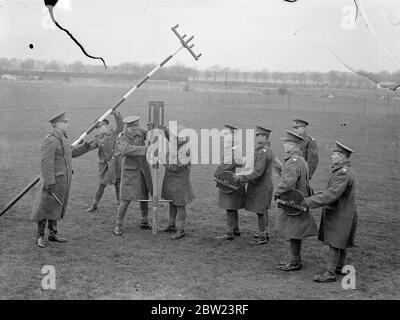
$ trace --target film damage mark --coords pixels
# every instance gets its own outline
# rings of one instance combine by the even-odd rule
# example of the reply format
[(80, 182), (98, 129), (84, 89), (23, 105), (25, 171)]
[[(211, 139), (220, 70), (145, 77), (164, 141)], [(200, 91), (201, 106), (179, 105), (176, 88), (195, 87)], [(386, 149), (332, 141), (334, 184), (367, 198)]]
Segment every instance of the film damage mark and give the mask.
[(44, 0), (45, 6), (48, 8), (51, 19), (56, 26), (61, 30), (67, 33), (70, 38), (78, 45), (83, 53), (88, 57), (92, 59), (98, 59), (102, 61), (105, 68), (107, 69), (106, 63), (102, 57), (98, 57), (88, 54), (84, 48), (72, 34), (66, 29), (61, 26), (55, 19), (53, 11), (58, 1), (59, 0)]

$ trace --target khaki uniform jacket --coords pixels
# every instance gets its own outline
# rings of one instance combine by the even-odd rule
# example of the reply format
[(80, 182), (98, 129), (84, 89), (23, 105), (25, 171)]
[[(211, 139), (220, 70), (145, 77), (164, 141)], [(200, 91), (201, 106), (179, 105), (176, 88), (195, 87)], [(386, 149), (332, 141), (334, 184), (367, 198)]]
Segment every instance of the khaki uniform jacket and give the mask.
[[(294, 189), (300, 191), (304, 196), (308, 196), (308, 170), (306, 161), (301, 155), (301, 151), (294, 150), (285, 157), (280, 180), (274, 192), (274, 196), (279, 196), (286, 192)], [(281, 209), (278, 218), (277, 225), (277, 229), (286, 239), (303, 239), (312, 236), (316, 236), (318, 233), (318, 229), (314, 219), (311, 215), (309, 211), (300, 214), (296, 216), (291, 216), (287, 214)]]
[[(177, 163), (173, 164), (165, 164), (165, 173), (163, 181), (162, 188), (161, 197), (166, 200), (172, 200), (172, 203), (176, 206), (185, 206), (194, 200), (195, 198), (190, 180), (191, 163), (190, 162), (183, 164), (179, 162), (179, 157), (177, 157)], [(178, 143), (177, 148), (184, 151), (184, 148), (188, 148), (188, 142), (184, 143)], [(190, 157), (190, 149), (188, 149), (187, 152), (188, 157)], [(169, 157), (167, 153), (167, 162)]]
[(248, 182), (245, 200), (245, 210), (261, 214), (265, 214), (270, 207), (273, 192), (272, 169), (274, 165), (275, 155), (271, 149), (265, 144), (260, 144), (255, 148), (254, 163), (254, 168), (252, 173), (248, 175), (244, 175), (244, 182)]
[(304, 139), (300, 145), (300, 150), (302, 153), (305, 160), (307, 161), (309, 173), (309, 179), (311, 179), (315, 172), (318, 166), (319, 162), (318, 150), (316, 140), (310, 136), (306, 135), (302, 137), (304, 138)]
[(118, 135), (122, 132), (124, 125), (122, 121), (122, 117), (120, 113), (116, 112), (114, 116), (116, 123), (116, 130), (111, 129), (108, 134), (102, 134), (96, 135), (94, 141), (90, 145), (90, 150), (98, 149), (98, 156), (99, 160), (98, 165), (98, 170), (99, 184), (104, 185), (109, 185), (114, 184), (121, 179), (121, 163), (122, 159), (121, 154), (117, 146), (117, 139)]
[(126, 127), (123, 132), (120, 133), (117, 142), (118, 148), (122, 155), (122, 168), (120, 194), (120, 199), (123, 200), (132, 201), (148, 199), (148, 193), (152, 194), (153, 188), (150, 168), (146, 158), (146, 154), (147, 148), (145, 144), (147, 134), (147, 130), (137, 127)]
[(357, 212), (355, 198), (355, 176), (350, 161), (346, 161), (333, 166), (329, 177), (327, 186), (325, 190), (308, 198), (311, 208), (317, 208), (322, 206), (322, 212), (318, 239), (327, 244), (333, 247), (343, 249), (354, 246), (354, 242), (357, 224)]
[[(63, 218), (66, 211), (71, 183), (72, 174), (71, 159), (79, 156), (87, 152), (87, 148), (83, 145), (76, 147), (71, 147), (67, 138), (59, 129), (54, 129), (51, 133), (44, 138), (41, 148), (41, 173), (38, 190), (33, 205), (31, 216), (31, 221), (40, 221), (45, 219), (58, 220)], [(55, 198), (44, 190), (44, 186), (55, 184), (55, 196), (61, 201), (62, 205), (59, 204)]]

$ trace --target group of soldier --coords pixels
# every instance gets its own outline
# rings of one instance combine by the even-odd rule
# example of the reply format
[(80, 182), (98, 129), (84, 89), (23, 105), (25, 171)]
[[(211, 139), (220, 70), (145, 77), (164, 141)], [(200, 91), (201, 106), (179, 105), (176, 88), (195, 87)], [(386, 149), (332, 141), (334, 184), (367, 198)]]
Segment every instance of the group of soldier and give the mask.
[[(278, 160), (270, 146), (270, 130), (260, 126), (255, 127), (256, 146), (255, 144), (253, 168), (249, 171), (237, 171), (246, 165), (240, 157), (236, 157), (236, 147), (234, 141), (228, 146), (231, 152), (225, 153), (214, 174), (216, 178), (223, 172), (231, 172), (233, 181), (239, 186), (232, 190), (220, 187), (218, 197), (218, 206), (226, 211), (226, 232), (216, 238), (220, 240), (233, 240), (240, 235), (238, 209), (244, 209), (257, 214), (258, 222), (258, 231), (250, 242), (255, 245), (264, 245), (270, 240), (267, 232), (268, 220), (268, 211), (273, 200), (278, 200), (282, 195), (291, 190), (297, 190), (305, 197), (301, 205), (308, 210), (296, 215), (289, 215), (281, 209), (277, 221), (277, 229), (289, 242), (290, 259), (278, 264), (277, 268), (285, 272), (302, 269), (301, 250), (302, 242), (305, 238), (318, 235), (318, 239), (329, 246), (328, 262), (324, 273), (313, 277), (316, 282), (334, 282), (345, 264), (346, 248), (353, 246), (357, 220), (355, 197), (355, 178), (349, 158), (355, 149), (337, 141), (331, 154), (332, 166), (327, 185), (323, 191), (314, 194), (310, 185), (310, 180), (318, 165), (318, 151), (315, 139), (306, 134), (308, 123), (300, 119), (295, 119), (291, 130), (286, 130), (286, 136), (282, 138), (285, 155), (283, 164)], [(57, 221), (65, 215), (72, 175), (71, 158), (79, 156), (94, 149), (98, 149), (99, 166), (99, 184), (88, 212), (95, 212), (107, 185), (114, 185), (118, 204), (116, 223), (113, 232), (117, 237), (123, 234), (122, 224), (131, 201), (136, 201), (140, 203), (142, 229), (151, 229), (148, 214), (148, 200), (153, 188), (150, 166), (146, 158), (149, 145), (148, 131), (140, 127), (140, 116), (130, 116), (123, 119), (119, 112), (113, 111), (117, 129), (112, 129), (106, 119), (98, 124), (98, 133), (92, 141), (73, 146), (69, 144), (67, 135), (69, 120), (64, 112), (49, 120), (54, 130), (44, 138), (41, 149), (41, 176), (39, 190), (32, 213), (32, 220), (37, 222), (38, 227), (36, 244), (43, 249), (46, 245), (44, 235), (47, 221), (49, 232), (48, 241), (64, 242), (68, 240), (57, 235)], [(186, 205), (195, 199), (190, 180), (191, 161), (183, 163), (179, 161), (165, 164), (165, 173), (162, 185), (161, 198), (169, 200), (169, 223), (162, 231), (174, 233), (172, 238), (176, 240), (185, 236)], [(188, 150), (186, 155), (190, 156), (189, 137), (178, 133), (169, 132), (166, 128), (162, 128), (169, 142), (175, 147), (170, 150)], [(319, 230), (309, 209), (323, 207)], [(236, 127), (231, 125), (225, 125), (224, 130), (233, 139)], [(274, 187), (272, 176), (273, 169), (279, 174), (279, 183)], [(230, 160), (224, 159), (229, 154)]]

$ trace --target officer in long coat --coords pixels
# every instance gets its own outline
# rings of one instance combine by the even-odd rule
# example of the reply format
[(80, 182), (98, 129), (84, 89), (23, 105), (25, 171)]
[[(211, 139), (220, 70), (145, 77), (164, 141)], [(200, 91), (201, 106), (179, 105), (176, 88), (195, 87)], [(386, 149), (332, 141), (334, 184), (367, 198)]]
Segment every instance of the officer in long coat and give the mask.
[[(224, 240), (233, 240), (235, 236), (240, 236), (238, 210), (244, 207), (245, 197), (245, 187), (243, 184), (239, 189), (227, 191), (227, 190), (219, 187), (219, 191), (217, 204), (219, 208), (226, 210), (227, 224), (226, 231), (223, 235), (217, 236), (217, 239)], [(235, 137), (235, 132), (238, 128), (231, 125), (224, 125), (224, 152), (221, 158), (221, 162), (218, 166), (214, 174), (217, 178), (219, 174), (225, 171), (229, 171), (235, 174), (235, 170), (243, 166), (241, 155), (238, 151), (237, 144)]]
[(66, 211), (71, 184), (72, 174), (71, 159), (79, 156), (86, 152), (89, 147), (88, 143), (75, 147), (71, 147), (67, 135), (67, 129), (69, 125), (69, 120), (64, 112), (48, 120), (54, 129), (43, 140), (41, 148), (41, 172), (38, 190), (33, 206), (31, 216), (31, 220), (37, 222), (38, 226), (36, 244), (43, 249), (46, 245), (44, 238), (46, 222), (49, 230), (48, 240), (56, 242), (67, 242), (67, 239), (57, 235), (57, 221), (63, 218)]
[[(291, 190), (298, 190), (305, 196), (309, 196), (309, 184), (307, 164), (299, 149), (299, 147), (304, 138), (291, 131), (286, 131), (286, 135), (283, 144), (286, 155), (284, 161), (280, 180), (275, 189), (273, 198), (277, 199), (284, 193)], [(289, 262), (283, 262), (278, 265), (278, 269), (285, 271), (299, 270), (302, 266), (301, 257), (300, 255), (302, 240), (308, 237), (318, 235), (318, 229), (314, 219), (308, 211), (295, 216), (288, 215), (281, 209), (277, 222), (277, 229), (284, 237), (290, 241), (290, 250), (291, 258)]]
[(303, 137), (304, 139), (300, 144), (300, 151), (302, 152), (303, 156), (306, 161), (308, 165), (309, 173), (309, 179), (311, 179), (315, 172), (318, 166), (319, 162), (317, 143), (314, 138), (307, 134), (307, 127), (309, 124), (306, 120), (296, 119), (293, 122), (293, 128), (294, 132)]
[(357, 223), (357, 213), (355, 197), (355, 191), (356, 181), (354, 172), (351, 166), (350, 155), (356, 151), (342, 143), (336, 141), (336, 146), (332, 153), (331, 157), (333, 165), (329, 177), (326, 189), (319, 193), (304, 199), (303, 204), (312, 208), (323, 207), (322, 212), (318, 239), (329, 246), (329, 252), (326, 270), (322, 275), (315, 275), (314, 280), (318, 282), (331, 282), (336, 280), (336, 274), (341, 274), (344, 264), (345, 266), (346, 248), (354, 246), (354, 242)]
[(120, 132), (122, 132), (124, 126), (121, 115), (118, 111), (113, 112), (116, 124), (116, 128), (115, 130), (109, 127), (109, 122), (106, 118), (98, 125), (99, 134), (96, 135), (94, 141), (90, 143), (90, 150), (98, 149), (98, 155), (99, 161), (98, 165), (99, 169), (98, 173), (99, 183), (98, 187), (91, 205), (86, 211), (91, 212), (95, 211), (98, 207), (98, 203), (103, 196), (106, 185), (114, 185), (117, 200), (119, 205), (119, 198), (121, 175), (121, 156), (116, 144), (117, 138)]
[(167, 227), (161, 230), (165, 232), (175, 232), (175, 235), (172, 237), (174, 240), (182, 238), (185, 234), (184, 227), (185, 227), (186, 211), (186, 205), (193, 201), (195, 197), (193, 191), (190, 179), (191, 164), (190, 159), (190, 144), (189, 137), (182, 135), (183, 126), (178, 126), (178, 135), (177, 137), (170, 133), (169, 138), (170, 143), (169, 147), (169, 151), (166, 156), (165, 172), (162, 187), (161, 197), (166, 200), (172, 200), (169, 204), (169, 223)]
[[(129, 205), (131, 201), (148, 200), (149, 196), (153, 192), (152, 179), (149, 164), (146, 157), (148, 147), (146, 145), (147, 131), (139, 126), (140, 117), (136, 116), (130, 116), (123, 119), (125, 126), (124, 130), (120, 133), (117, 142), (118, 148), (122, 155), (122, 164), (120, 198), (120, 203), (118, 209), (116, 225), (113, 232), (118, 236), (122, 235), (121, 226)], [(143, 201), (139, 203), (142, 217), (140, 227), (143, 229), (151, 229), (148, 218), (148, 202)]]
[(269, 238), (267, 234), (268, 218), (268, 209), (270, 208), (273, 192), (272, 169), (275, 165), (275, 155), (269, 146), (269, 138), (271, 130), (258, 126), (255, 128), (256, 144), (254, 155), (254, 170), (249, 174), (240, 175), (240, 173), (235, 176), (238, 182), (242, 184), (247, 183), (247, 189), (245, 199), (245, 210), (256, 213), (258, 220), (258, 233), (253, 238), (251, 243), (257, 245), (267, 244)]

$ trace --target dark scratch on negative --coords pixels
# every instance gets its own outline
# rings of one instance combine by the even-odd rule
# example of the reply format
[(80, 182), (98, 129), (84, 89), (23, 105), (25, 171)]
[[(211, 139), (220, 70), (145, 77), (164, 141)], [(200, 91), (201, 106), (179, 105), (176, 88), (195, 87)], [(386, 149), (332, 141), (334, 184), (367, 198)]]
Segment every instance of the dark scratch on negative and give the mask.
[(357, 2), (357, 0), (353, 0), (356, 7), (355, 22), (357, 21), (359, 9)]

